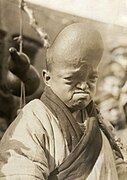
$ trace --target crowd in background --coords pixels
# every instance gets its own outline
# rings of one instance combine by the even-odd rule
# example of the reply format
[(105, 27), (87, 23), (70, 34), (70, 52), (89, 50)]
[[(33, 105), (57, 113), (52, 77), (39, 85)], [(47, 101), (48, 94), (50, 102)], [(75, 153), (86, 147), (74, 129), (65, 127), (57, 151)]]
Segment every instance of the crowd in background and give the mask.
[(99, 106), (100, 111), (104, 119), (110, 121), (113, 126), (114, 126), (116, 135), (121, 138), (121, 140), (126, 148), (127, 148), (127, 99), (127, 47), (122, 46), (115, 48), (110, 51), (112, 59), (106, 64), (104, 68), (104, 72), (100, 81), (98, 85), (99, 96), (97, 98), (97, 103)]

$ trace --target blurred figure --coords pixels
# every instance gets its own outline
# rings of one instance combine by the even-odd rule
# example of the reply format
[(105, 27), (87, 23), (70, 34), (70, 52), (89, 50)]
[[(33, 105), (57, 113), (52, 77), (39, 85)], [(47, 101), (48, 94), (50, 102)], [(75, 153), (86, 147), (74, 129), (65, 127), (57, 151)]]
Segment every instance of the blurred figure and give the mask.
[(113, 58), (114, 56), (113, 60), (118, 63), (122, 65), (122, 66), (125, 70), (127, 73), (127, 46), (120, 46), (118, 47), (117, 47), (112, 50), (111, 51)]
[(100, 82), (98, 86), (99, 91), (101, 95), (101, 97), (97, 97), (97, 102), (99, 105), (102, 115), (106, 121), (110, 121), (113, 126), (114, 126), (115, 130), (115, 132), (117, 135), (122, 141), (125, 147), (127, 148), (127, 139), (126, 141), (127, 133), (127, 47), (118, 47), (111, 50), (112, 60), (106, 65), (105, 69), (106, 69)]
[(118, 62), (113, 59), (108, 63), (107, 67), (108, 69), (108, 71), (107, 76), (109, 73), (118, 78), (120, 78), (123, 83), (123, 85), (126, 79), (126, 73), (124, 67)]
[(110, 94), (116, 99), (118, 99), (120, 95), (121, 91), (122, 84), (121, 79), (119, 79), (116, 77), (110, 74), (108, 76), (104, 77), (101, 81), (99, 85), (99, 90), (103, 97), (104, 96)]
[(106, 123), (110, 122), (114, 128), (112, 128), (113, 131), (116, 136), (117, 141), (122, 150), (122, 151), (124, 155), (124, 158), (127, 162), (127, 123), (124, 112), (123, 111), (122, 106), (120, 105), (118, 100), (114, 99), (114, 97), (110, 95), (106, 95), (104, 99), (99, 103), (99, 108), (102, 116), (106, 122)]
[(109, 96), (104, 99), (104, 100), (100, 102), (99, 107), (102, 115), (106, 121), (110, 121), (110, 122), (116, 130), (124, 129), (126, 126), (126, 122), (124, 117), (119, 106), (119, 101), (116, 100), (113, 96), (109, 95)]

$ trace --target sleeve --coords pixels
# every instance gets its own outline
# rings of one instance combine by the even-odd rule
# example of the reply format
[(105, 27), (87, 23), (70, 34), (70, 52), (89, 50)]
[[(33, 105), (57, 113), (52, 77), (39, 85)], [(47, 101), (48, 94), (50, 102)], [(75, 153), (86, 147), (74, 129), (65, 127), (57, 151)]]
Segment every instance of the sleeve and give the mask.
[(118, 175), (119, 180), (126, 180), (127, 178), (127, 161), (126, 163), (123, 159), (116, 156), (116, 167)]
[(123, 145), (120, 138), (119, 138), (115, 135), (115, 131), (114, 133), (114, 137), (115, 141), (117, 144), (120, 150), (123, 157), (124, 158), (119, 158), (121, 157), (117, 154), (118, 152), (114, 150), (115, 157), (116, 163), (116, 167), (118, 175), (119, 180), (126, 180), (127, 178), (127, 160), (126, 162), (127, 153), (124, 149)]
[(117, 138), (115, 134), (115, 130), (114, 128), (109, 121), (104, 121), (102, 117), (100, 122), (101, 126), (105, 133), (108, 139), (110, 139), (111, 146), (112, 146), (115, 158), (116, 166), (116, 168), (119, 180), (126, 180), (127, 178), (127, 163), (123, 158), (122, 160), (122, 156), (124, 159), (124, 155), (123, 153), (119, 147), (117, 141), (116, 143), (116, 138)]
[(4, 179), (6, 177), (7, 180), (13, 179), (14, 180), (35, 180), (37, 179), (44, 180), (48, 179), (49, 174), (49, 170), (48, 157), (49, 157), (48, 150), (48, 138), (46, 132), (41, 123), (34, 114), (35, 113), (24, 112), (20, 112), (20, 113), (10, 126), (3, 137), (1, 141), (0, 148), (0, 179)]

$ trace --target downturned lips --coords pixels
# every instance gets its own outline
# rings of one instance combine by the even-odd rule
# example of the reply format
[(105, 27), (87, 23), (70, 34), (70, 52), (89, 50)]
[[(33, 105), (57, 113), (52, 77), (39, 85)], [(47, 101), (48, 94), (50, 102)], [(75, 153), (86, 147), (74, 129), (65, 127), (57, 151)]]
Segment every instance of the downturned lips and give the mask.
[(75, 91), (74, 94), (90, 94), (90, 92), (86, 91)]
[(75, 95), (85, 98), (83, 97), (87, 97), (90, 96), (90, 92), (86, 91), (85, 92), (83, 91), (75, 91), (74, 94)]

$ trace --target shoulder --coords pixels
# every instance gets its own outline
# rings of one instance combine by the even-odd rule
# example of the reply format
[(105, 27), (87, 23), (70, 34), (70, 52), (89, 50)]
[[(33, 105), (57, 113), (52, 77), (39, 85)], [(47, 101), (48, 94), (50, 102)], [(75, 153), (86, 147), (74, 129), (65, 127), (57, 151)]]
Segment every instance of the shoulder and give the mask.
[(45, 111), (45, 106), (41, 100), (39, 99), (35, 99), (31, 101), (24, 106), (22, 110), (24, 112), (29, 111), (27, 112), (32, 111), (30, 112), (37, 110), (39, 108), (40, 109), (41, 107), (42, 111), (44, 109)]
[(19, 115), (20, 116), (20, 120), (21, 124), (23, 124), (27, 126), (28, 128), (33, 129), (40, 129), (40, 127), (45, 129), (49, 129), (51, 125), (50, 126), (51, 122), (51, 119), (54, 119), (53, 115), (50, 110), (46, 107), (42, 101), (38, 99), (35, 99), (31, 101), (26, 105), (24, 107), (21, 111)]
[(51, 114), (50, 110), (48, 109), (40, 99), (35, 99), (31, 101), (22, 108), (24, 109), (21, 109), (19, 114), (18, 114), (17, 118), (20, 117), (20, 120), (23, 121), (25, 122), (23, 123), (29, 123), (33, 122), (37, 120), (42, 121), (45, 119), (49, 118), (49, 114)]
[(36, 118), (44, 124), (48, 123), (47, 122), (47, 118), (49, 120), (56, 118), (55, 117), (45, 104), (39, 99), (35, 99), (33, 100), (26, 105), (22, 110), (23, 117), (28, 119), (26, 120), (29, 120), (31, 118)]
[(10, 125), (6, 131), (4, 135), (4, 138), (6, 135), (6, 138), (13, 137), (20, 137), (21, 139), (21, 135), (24, 133), (25, 134), (31, 133), (29, 134), (39, 134), (41, 131), (41, 134), (46, 133), (47, 129), (48, 131), (51, 129), (50, 120), (51, 119), (49, 115), (50, 113), (47, 107), (43, 104), (41, 100), (37, 99), (30, 101), (29, 103), (25, 105), (23, 109), (20, 110), (17, 116), (14, 120)]

